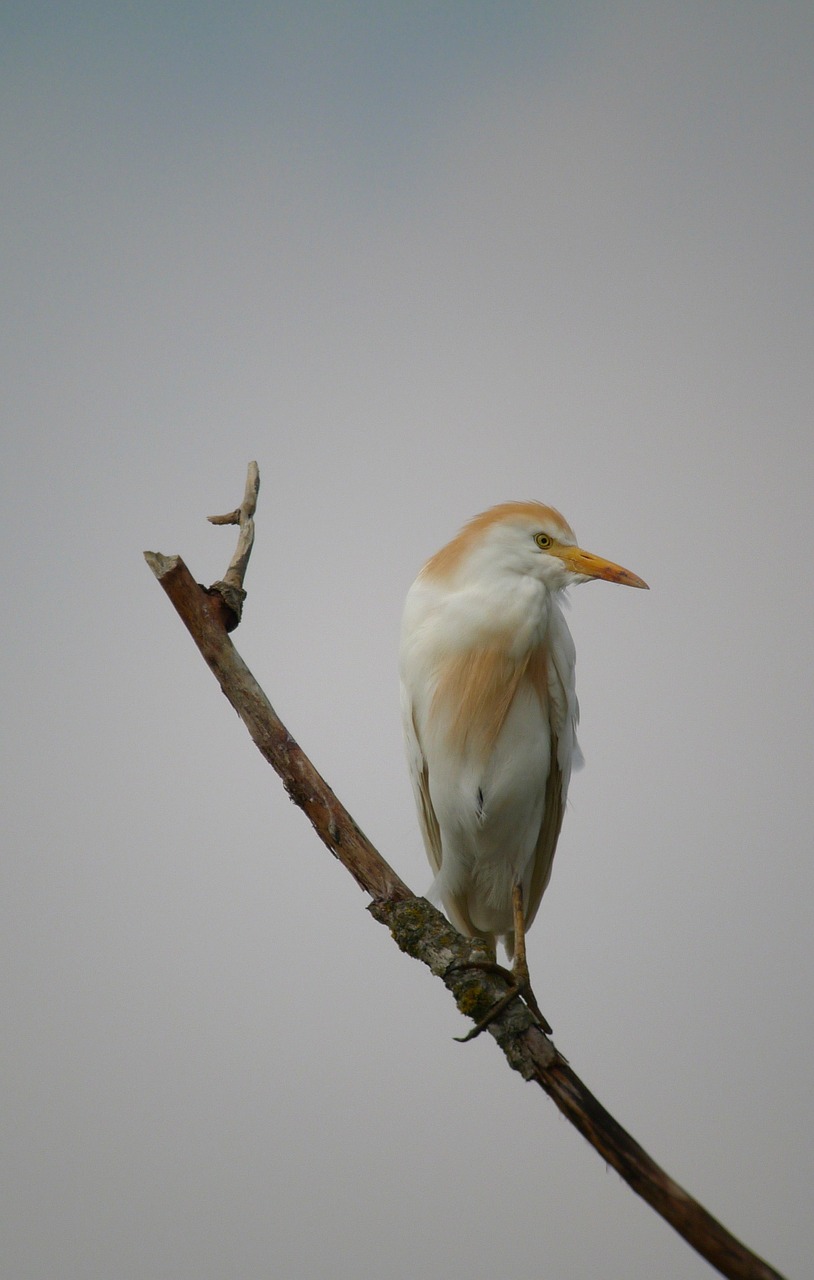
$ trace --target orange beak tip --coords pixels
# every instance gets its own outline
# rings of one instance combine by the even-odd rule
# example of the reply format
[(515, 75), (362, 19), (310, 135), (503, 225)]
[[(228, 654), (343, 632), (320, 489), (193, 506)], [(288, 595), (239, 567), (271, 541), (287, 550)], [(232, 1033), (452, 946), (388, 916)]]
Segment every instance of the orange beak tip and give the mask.
[(607, 575), (606, 580), (622, 585), (638, 589), (649, 590), (649, 585), (643, 580), (628, 571), (624, 571), (616, 575)]
[(643, 589), (649, 589), (648, 584), (641, 578), (619, 565), (578, 548), (570, 549), (564, 563), (574, 571), (592, 579), (601, 579), (622, 585)]

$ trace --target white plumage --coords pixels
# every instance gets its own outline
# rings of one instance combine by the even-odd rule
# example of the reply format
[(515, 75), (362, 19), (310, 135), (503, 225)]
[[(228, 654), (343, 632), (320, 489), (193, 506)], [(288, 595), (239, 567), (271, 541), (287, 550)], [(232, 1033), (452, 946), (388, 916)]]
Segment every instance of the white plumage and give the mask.
[[(550, 876), (572, 769), (579, 760), (574, 645), (559, 603), (563, 588), (596, 576), (638, 587), (647, 585), (625, 569), (578, 549), (572, 530), (558, 512), (539, 503), (505, 503), (476, 517), (425, 565), (408, 594), (404, 614), (400, 660), (403, 722), (407, 754), (425, 846), (435, 877), (431, 894), (440, 898), (452, 922), (464, 935), (503, 941), (510, 958), (516, 947), (525, 967), (522, 932), (533, 921)], [(518, 918), (517, 885), (522, 895), (522, 915)]]

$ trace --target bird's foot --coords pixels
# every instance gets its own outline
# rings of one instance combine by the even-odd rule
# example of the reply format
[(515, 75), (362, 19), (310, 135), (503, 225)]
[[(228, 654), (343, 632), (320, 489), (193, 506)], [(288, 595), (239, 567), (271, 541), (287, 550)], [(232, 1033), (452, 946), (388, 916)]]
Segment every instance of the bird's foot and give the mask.
[(493, 961), (479, 961), (475, 960), (453, 965), (454, 970), (472, 969), (501, 976), (510, 984), (510, 988), (464, 1036), (454, 1038), (461, 1043), (469, 1042), (490, 1026), (516, 997), (521, 997), (543, 1032), (550, 1035), (552, 1029), (540, 1009), (530, 983), (527, 967), (509, 969)]

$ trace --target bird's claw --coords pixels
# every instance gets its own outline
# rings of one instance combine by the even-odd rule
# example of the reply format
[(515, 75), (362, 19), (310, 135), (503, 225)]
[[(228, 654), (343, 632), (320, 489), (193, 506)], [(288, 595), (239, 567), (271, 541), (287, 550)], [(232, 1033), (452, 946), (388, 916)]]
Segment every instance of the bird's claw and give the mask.
[(493, 961), (468, 961), (453, 965), (452, 970), (476, 969), (482, 972), (499, 975), (511, 984), (510, 988), (464, 1036), (453, 1038), (460, 1043), (466, 1043), (477, 1037), (497, 1019), (515, 998), (521, 997), (542, 1031), (547, 1034), (551, 1034), (552, 1028), (540, 1009), (530, 983), (528, 974), (517, 973)]

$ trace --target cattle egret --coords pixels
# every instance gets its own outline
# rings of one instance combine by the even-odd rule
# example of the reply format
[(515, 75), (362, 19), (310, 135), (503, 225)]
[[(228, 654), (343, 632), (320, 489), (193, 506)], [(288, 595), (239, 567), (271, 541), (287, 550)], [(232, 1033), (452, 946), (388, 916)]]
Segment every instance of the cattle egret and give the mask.
[(570, 585), (598, 578), (643, 589), (648, 585), (626, 569), (580, 549), (569, 525), (556, 510), (537, 502), (509, 502), (478, 515), (424, 565), (406, 598), (400, 653), (401, 695), (406, 749), (424, 843), (435, 878), (430, 894), (442, 902), (451, 921), (463, 935), (480, 940), (491, 958), (475, 966), (495, 970), (495, 938), (500, 937), (511, 962), (511, 991), (469, 1034), (476, 1035), (519, 993), (547, 1029), (530, 987), (524, 933), (533, 921), (549, 880), (572, 768), (579, 762), (574, 644), (561, 609), (561, 593)]

